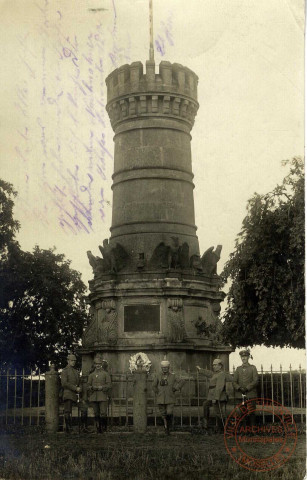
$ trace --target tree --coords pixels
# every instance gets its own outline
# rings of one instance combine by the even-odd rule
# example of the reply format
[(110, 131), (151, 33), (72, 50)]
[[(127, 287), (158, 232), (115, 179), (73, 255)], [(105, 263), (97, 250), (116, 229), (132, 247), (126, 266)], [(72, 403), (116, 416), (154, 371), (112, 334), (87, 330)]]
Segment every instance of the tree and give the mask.
[(255, 194), (248, 202), (247, 215), (243, 221), (242, 229), (236, 240), (235, 249), (225, 266), (221, 276), (224, 283), (230, 278), (231, 284), (227, 298), (227, 303), (222, 331), (224, 340), (238, 346), (262, 344), (269, 346), (287, 346), (305, 348), (304, 295), (304, 247), (305, 243), (304, 226), (304, 169), (303, 160), (297, 157), (289, 161), (284, 161), (283, 164), (290, 166), (290, 172), (273, 191), (264, 195)]
[(13, 199), (17, 194), (12, 185), (0, 179), (0, 260), (4, 258), (7, 253), (8, 248), (15, 242), (15, 235), (19, 229), (20, 226), (18, 221), (14, 220), (13, 215), (13, 211), (14, 203)]
[(83, 327), (88, 319), (86, 296), (86, 287), (81, 279), (81, 274), (70, 267), (70, 261), (62, 254), (56, 254), (55, 249), (43, 250), (36, 246), (32, 252), (23, 252), (15, 239), (15, 234), (19, 228), (19, 223), (13, 219), (13, 198), (16, 194), (11, 185), (0, 180), (0, 294), (0, 365), (15, 367), (37, 367), (46, 369), (50, 360), (57, 361), (65, 356), (81, 338)]
[(86, 288), (81, 279), (81, 274), (70, 268), (70, 261), (62, 254), (56, 254), (54, 250), (41, 250), (37, 245), (32, 253), (20, 251), (18, 257), (14, 257), (14, 262), (9, 263), (6, 273), (6, 283), (5, 294), (0, 305), (0, 329), (1, 333), (0, 350), (0, 362), (16, 366), (34, 366), (47, 369), (48, 361), (63, 357), (81, 338), (83, 327), (87, 319)]

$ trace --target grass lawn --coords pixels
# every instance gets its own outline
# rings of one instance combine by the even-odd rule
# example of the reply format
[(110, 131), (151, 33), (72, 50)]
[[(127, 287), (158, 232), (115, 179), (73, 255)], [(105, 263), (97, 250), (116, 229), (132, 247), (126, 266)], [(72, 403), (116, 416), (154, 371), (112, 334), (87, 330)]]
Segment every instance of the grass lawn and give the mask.
[(41, 431), (33, 432), (33, 428), (29, 431), (9, 432), (0, 435), (0, 480), (18, 479), (23, 480), (56, 480), (60, 479), (105, 480), (195, 480), (215, 479), (219, 480), (276, 479), (303, 479), (305, 474), (305, 435), (300, 433), (294, 455), (287, 463), (278, 469), (267, 472), (251, 472), (242, 468), (231, 459), (225, 448), (223, 435), (204, 436), (199, 434), (181, 433), (173, 432), (170, 437), (166, 437), (158, 430), (141, 435), (119, 432), (96, 435), (81, 435), (73, 434), (68, 436), (62, 433), (50, 436)]

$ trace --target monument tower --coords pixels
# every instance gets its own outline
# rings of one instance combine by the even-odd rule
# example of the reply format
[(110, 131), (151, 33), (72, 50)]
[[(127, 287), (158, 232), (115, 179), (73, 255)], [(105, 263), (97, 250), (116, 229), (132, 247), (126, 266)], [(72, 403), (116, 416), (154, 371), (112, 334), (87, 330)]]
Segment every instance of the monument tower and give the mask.
[(193, 194), (194, 190), (191, 154), (191, 132), (198, 109), (197, 89), (198, 77), (192, 70), (179, 64), (161, 61), (158, 74), (155, 68), (152, 25), (152, 10), (150, 7), (150, 53), (145, 68), (141, 62), (124, 65), (114, 71), (106, 78), (107, 92), (107, 110), (114, 133), (115, 152), (114, 157), (112, 227), (110, 239), (105, 239), (100, 247), (102, 257), (87, 253), (95, 277), (90, 283), (90, 298), (92, 318), (84, 333), (82, 345), (83, 367), (89, 369), (94, 353), (101, 352), (111, 362), (114, 371), (126, 370), (130, 356), (138, 352), (145, 352), (153, 364), (157, 366), (166, 354), (174, 369), (194, 368), (196, 364), (206, 366), (218, 353), (227, 366), (231, 348), (222, 344), (219, 337), (220, 321), (218, 316), (224, 295), (220, 290), (216, 268), (222, 247), (210, 248), (201, 256), (196, 231)]

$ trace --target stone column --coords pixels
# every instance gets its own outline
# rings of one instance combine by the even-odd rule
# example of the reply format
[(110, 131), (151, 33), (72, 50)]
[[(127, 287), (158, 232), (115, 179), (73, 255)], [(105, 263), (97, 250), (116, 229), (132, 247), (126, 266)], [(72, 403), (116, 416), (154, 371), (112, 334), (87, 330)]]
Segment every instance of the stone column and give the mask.
[(147, 426), (147, 372), (141, 368), (143, 366), (137, 366), (137, 369), (134, 373), (134, 384), (133, 407), (133, 419), (134, 431), (137, 433), (145, 433)]
[(45, 375), (45, 415), (46, 429), (47, 433), (55, 433), (58, 431), (59, 423), (59, 375), (57, 371), (55, 371), (55, 366), (50, 364), (50, 369)]
[(146, 254), (148, 261), (155, 249), (161, 242), (172, 243), (172, 237), (177, 236), (181, 244), (187, 242), (190, 255), (199, 255), (199, 247), (196, 232), (193, 192), (194, 187), (193, 180), (191, 152), (191, 131), (198, 108), (197, 93), (198, 76), (183, 65), (160, 62), (159, 75), (155, 75), (155, 64), (149, 60), (146, 64), (146, 74), (143, 73), (143, 66), (141, 62), (134, 62), (131, 66), (124, 65), (112, 72), (106, 79), (108, 103), (106, 107), (114, 133), (114, 159), (112, 220), (110, 244), (115, 247), (118, 241), (128, 253), (133, 252), (134, 263), (140, 254)]

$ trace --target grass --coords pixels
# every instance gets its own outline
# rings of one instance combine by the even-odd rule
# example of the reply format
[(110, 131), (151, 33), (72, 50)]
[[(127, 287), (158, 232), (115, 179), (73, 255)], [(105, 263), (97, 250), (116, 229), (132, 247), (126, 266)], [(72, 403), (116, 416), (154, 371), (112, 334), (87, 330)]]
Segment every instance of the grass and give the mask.
[(156, 480), (250, 480), (254, 479), (265, 480), (303, 479), (305, 474), (305, 435), (299, 435), (296, 451), (292, 458), (281, 468), (267, 472), (251, 472), (242, 468), (232, 460), (225, 449), (223, 435), (208, 436), (173, 433), (170, 438), (153, 431), (144, 435), (126, 434), (118, 432), (99, 435), (46, 435), (39, 429), (34, 433), (33, 428), (0, 435), (0, 479), (11, 480)]

